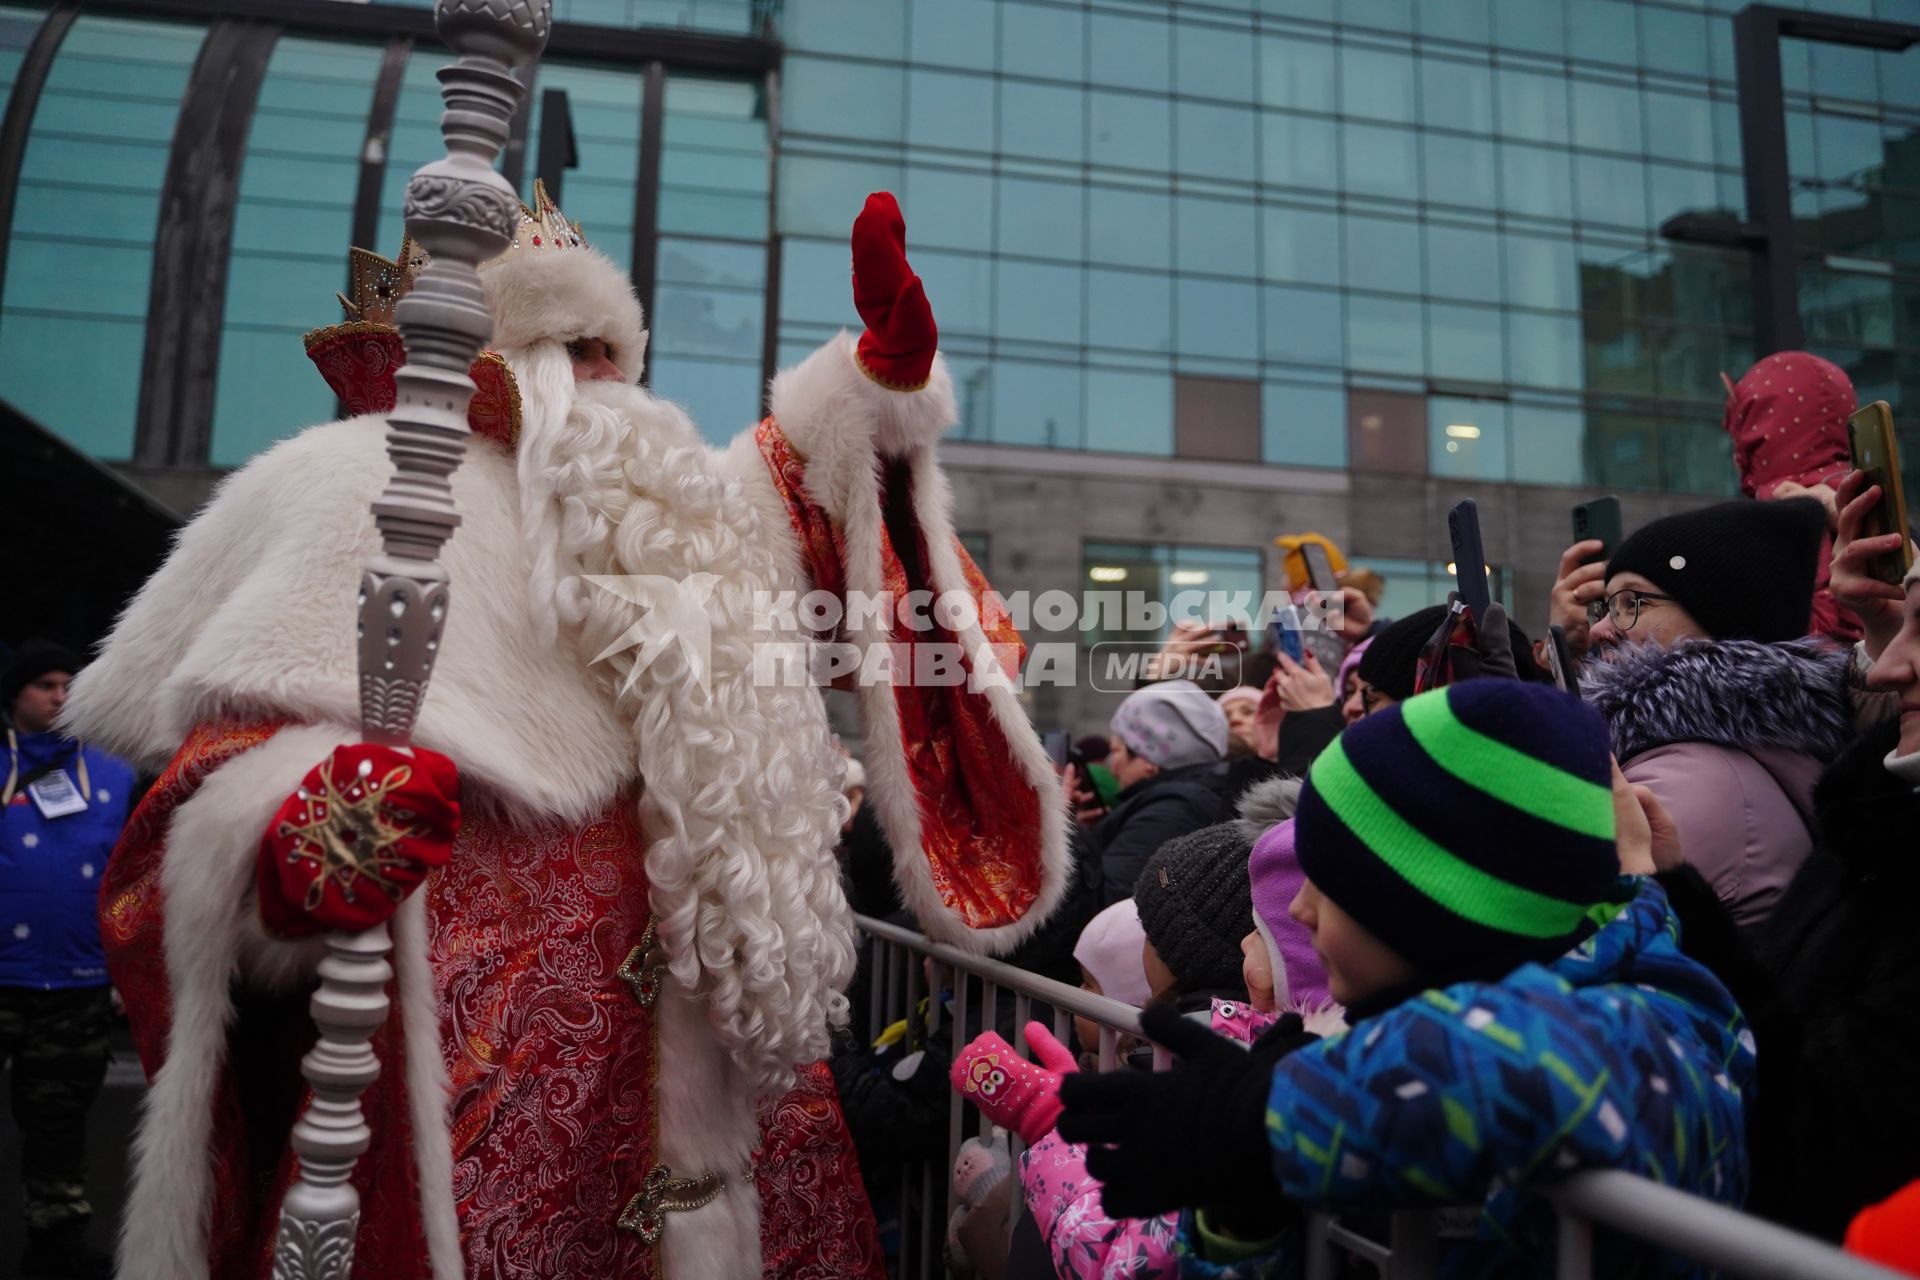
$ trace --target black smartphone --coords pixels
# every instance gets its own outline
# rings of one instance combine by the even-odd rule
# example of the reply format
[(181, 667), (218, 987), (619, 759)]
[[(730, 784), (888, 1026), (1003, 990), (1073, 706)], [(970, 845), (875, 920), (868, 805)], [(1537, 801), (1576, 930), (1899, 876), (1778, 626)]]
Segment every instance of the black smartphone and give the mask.
[(1913, 560), (1902, 474), (1899, 463), (1897, 439), (1889, 404), (1878, 400), (1860, 409), (1848, 419), (1848, 436), (1852, 467), (1867, 474), (1869, 485), (1879, 484), (1883, 495), (1874, 510), (1863, 520), (1860, 536), (1869, 537), (1897, 532), (1908, 535), (1908, 544), (1895, 551), (1878, 556), (1871, 561), (1867, 572), (1875, 579), (1897, 585), (1902, 581)]
[(1051, 760), (1056, 767), (1064, 767), (1069, 761), (1070, 740), (1068, 732), (1064, 730), (1050, 730), (1042, 735), (1044, 746)]
[(1484, 622), (1491, 602), (1491, 595), (1476, 502), (1469, 497), (1458, 502), (1449, 513), (1448, 520), (1457, 589), (1462, 600), (1472, 611), (1476, 623)]
[(1337, 591), (1339, 585), (1325, 547), (1316, 542), (1305, 542), (1300, 547), (1307, 570), (1309, 585), (1318, 592), (1329, 593)]
[(1576, 504), (1572, 509), (1572, 531), (1575, 542), (1597, 539), (1603, 543), (1602, 549), (1595, 555), (1586, 558), (1582, 563), (1606, 562), (1622, 539), (1620, 502), (1617, 496), (1609, 495)]
[(1565, 629), (1558, 623), (1549, 625), (1547, 655), (1552, 676), (1556, 685), (1566, 692), (1578, 694), (1578, 669), (1567, 642)]

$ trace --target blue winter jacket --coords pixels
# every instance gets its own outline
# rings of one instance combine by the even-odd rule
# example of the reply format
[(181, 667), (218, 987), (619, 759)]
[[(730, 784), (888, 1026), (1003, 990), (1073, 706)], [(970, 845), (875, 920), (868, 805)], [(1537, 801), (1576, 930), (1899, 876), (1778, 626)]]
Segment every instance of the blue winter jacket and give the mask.
[[(45, 763), (57, 763), (77, 789), (81, 781), (76, 756), (85, 751), (88, 809), (63, 817), (46, 819), (22, 786), (0, 816), (0, 986), (45, 990), (103, 986), (110, 983), (98, 927), (99, 887), (109, 858), (133, 805), (136, 776), (131, 766), (111, 755), (51, 732), (17, 735), (19, 776), (24, 778)], [(0, 761), (0, 778), (9, 765)]]
[[(1718, 979), (1678, 950), (1678, 926), (1661, 888), (1651, 880), (1624, 879), (1617, 913), (1575, 949), (1548, 965), (1527, 964), (1498, 983), (1468, 983), (1424, 992), (1342, 1034), (1294, 1052), (1276, 1066), (1268, 1109), (1268, 1133), (1279, 1183), (1289, 1200), (1317, 1210), (1386, 1209), (1486, 1202), (1476, 1235), (1446, 1248), (1441, 1272), (1448, 1276), (1552, 1274), (1555, 1218), (1548, 1202), (1517, 1189), (1577, 1168), (1620, 1168), (1737, 1208), (1747, 1188), (1742, 1101), (1754, 1081), (1754, 1043), (1742, 1014)], [(1190, 1213), (1180, 1234), (1181, 1275), (1204, 1277), (1293, 1276), (1301, 1270), (1300, 1240), (1286, 1237), (1273, 1253), (1225, 1267), (1205, 1262)], [(1650, 1259), (1603, 1235), (1595, 1275), (1648, 1274)], [(1653, 1274), (1692, 1275), (1683, 1259), (1651, 1259)]]

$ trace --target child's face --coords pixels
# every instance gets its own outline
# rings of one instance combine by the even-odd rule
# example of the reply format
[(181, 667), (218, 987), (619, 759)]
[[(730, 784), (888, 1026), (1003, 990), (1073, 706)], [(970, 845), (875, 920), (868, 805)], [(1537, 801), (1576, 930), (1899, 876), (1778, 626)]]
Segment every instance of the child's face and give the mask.
[(1242, 940), (1243, 966), (1242, 975), (1249, 997), (1249, 1001), (1259, 1012), (1268, 1013), (1275, 1011), (1276, 1001), (1272, 960), (1264, 940), (1257, 929), (1249, 932)]
[(1327, 974), (1329, 994), (1345, 1006), (1411, 981), (1416, 975), (1410, 964), (1307, 881), (1291, 904), (1288, 914), (1310, 931), (1313, 946)]
[(1165, 964), (1150, 941), (1143, 944), (1143, 962), (1152, 1000), (1170, 999), (1178, 994), (1178, 979)]

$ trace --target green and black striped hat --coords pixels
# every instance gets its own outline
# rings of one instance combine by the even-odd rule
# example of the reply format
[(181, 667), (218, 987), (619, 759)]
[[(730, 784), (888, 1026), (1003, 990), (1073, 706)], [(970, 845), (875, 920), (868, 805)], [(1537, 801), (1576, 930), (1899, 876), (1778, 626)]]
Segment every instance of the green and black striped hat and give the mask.
[(1609, 897), (1618, 871), (1608, 736), (1601, 718), (1580, 700), (1549, 686), (1493, 679), (1464, 682), (1412, 698), (1351, 725), (1313, 764), (1296, 812), (1297, 851), (1303, 871), (1321, 892), (1425, 975), (1497, 978), (1517, 963), (1559, 955), (1590, 931), (1588, 912)]

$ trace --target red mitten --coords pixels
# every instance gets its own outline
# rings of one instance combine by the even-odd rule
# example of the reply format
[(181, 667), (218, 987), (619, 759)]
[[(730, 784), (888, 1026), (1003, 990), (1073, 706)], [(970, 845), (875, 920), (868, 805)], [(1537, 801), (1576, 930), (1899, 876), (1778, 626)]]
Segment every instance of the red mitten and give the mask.
[(857, 359), (867, 376), (886, 388), (902, 391), (918, 390), (927, 384), (937, 346), (937, 328), (920, 279), (910, 268), (904, 248), (904, 220), (891, 193), (871, 193), (854, 224), (851, 237), (855, 304), (866, 326), (857, 348)]
[(968, 1098), (995, 1124), (1017, 1131), (1030, 1146), (1052, 1130), (1062, 1109), (1058, 1096), (1062, 1076), (1078, 1071), (1074, 1056), (1040, 1022), (1026, 1024), (1026, 1037), (1039, 1063), (1027, 1062), (999, 1034), (987, 1031), (967, 1045), (953, 1065), (950, 1076), (955, 1089)]
[(276, 812), (261, 843), (257, 867), (257, 893), (261, 917), (269, 932), (283, 938), (299, 938), (334, 929), (358, 931), (385, 920), (432, 869), (448, 862), (459, 821), (456, 768), (447, 757), (423, 748), (398, 749), (370, 744), (341, 745), (312, 770)]

